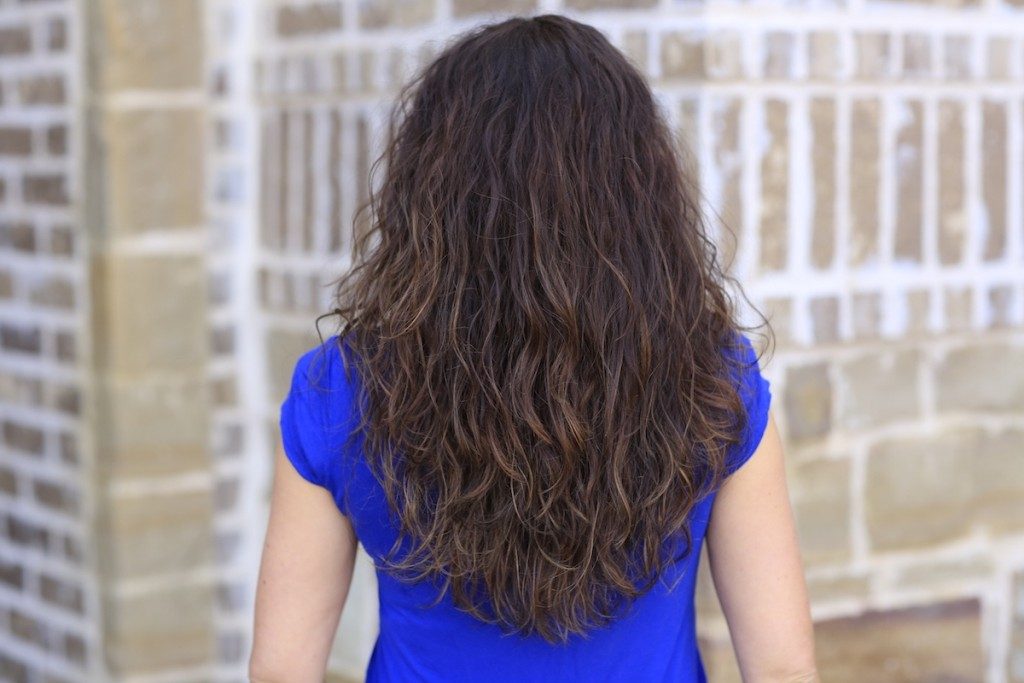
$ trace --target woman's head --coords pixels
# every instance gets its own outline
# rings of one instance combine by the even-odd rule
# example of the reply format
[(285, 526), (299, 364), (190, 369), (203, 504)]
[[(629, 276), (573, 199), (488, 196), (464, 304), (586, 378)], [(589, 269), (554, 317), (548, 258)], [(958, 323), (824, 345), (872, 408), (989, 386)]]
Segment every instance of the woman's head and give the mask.
[[(618, 605), (652, 586), (666, 562), (664, 539), (679, 533), (690, 546), (686, 517), (701, 497), (719, 484), (726, 448), (737, 439), (745, 417), (722, 350), (737, 339), (733, 306), (675, 140), (641, 74), (597, 29), (557, 14), (480, 25), (452, 42), (403, 89), (392, 113), (384, 154), (385, 175), (362, 209), (369, 210), (368, 229), (357, 239), (354, 266), (337, 282), (337, 312), (345, 321), (340, 334), (358, 364), (364, 448), (414, 548), (388, 558), (392, 572), (408, 579), (441, 578), (459, 607), (504, 627), (556, 641), (606, 622)], [(490, 611), (473, 601), (484, 590)]]

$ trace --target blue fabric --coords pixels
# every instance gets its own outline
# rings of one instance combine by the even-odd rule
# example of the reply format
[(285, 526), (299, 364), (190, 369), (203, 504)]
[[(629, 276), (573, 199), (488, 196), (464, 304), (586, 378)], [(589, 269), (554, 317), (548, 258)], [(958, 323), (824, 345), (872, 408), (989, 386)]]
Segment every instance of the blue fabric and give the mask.
[[(518, 683), (565, 681), (608, 682), (706, 682), (706, 677), (697, 642), (693, 599), (699, 553), (695, 551), (670, 567), (660, 581), (611, 626), (593, 631), (586, 637), (573, 636), (566, 645), (552, 646), (538, 636), (503, 635), (499, 628), (479, 621), (455, 608), (448, 594), (432, 609), (422, 607), (437, 596), (437, 584), (425, 582), (410, 587), (377, 570), (381, 628), (366, 673), (367, 683), (420, 681)], [(359, 437), (345, 447), (345, 436), (359, 422), (353, 387), (345, 374), (337, 334), (301, 355), (294, 368), (290, 390), (280, 409), (280, 428), (286, 454), (301, 476), (331, 492), (340, 510), (349, 517), (362, 545), (376, 563), (396, 539), (396, 521), (388, 509), (383, 490), (361, 457)], [(749, 414), (743, 441), (728, 453), (728, 472), (735, 472), (754, 452), (766, 427), (770, 402), (769, 384), (759, 371), (756, 355), (748, 339), (742, 335), (739, 353), (744, 365), (735, 378)], [(701, 549), (715, 493), (699, 501), (690, 520), (694, 548)]]

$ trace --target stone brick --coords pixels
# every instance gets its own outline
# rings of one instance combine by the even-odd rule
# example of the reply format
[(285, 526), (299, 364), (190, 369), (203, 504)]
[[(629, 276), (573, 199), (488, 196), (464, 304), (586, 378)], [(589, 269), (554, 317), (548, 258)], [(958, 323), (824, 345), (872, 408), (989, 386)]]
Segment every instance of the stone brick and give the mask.
[(649, 42), (648, 33), (643, 30), (629, 30), (624, 33), (621, 49), (628, 59), (644, 73), (649, 72), (648, 55), (648, 46)]
[(140, 594), (107, 594), (104, 601), (105, 651), (108, 665), (114, 676), (125, 677), (205, 665), (212, 661), (215, 640), (212, 607), (214, 596), (212, 587), (207, 585), (173, 585)]
[(738, 80), (743, 77), (744, 70), (743, 57), (743, 36), (740, 32), (733, 30), (719, 29), (708, 33), (705, 43), (705, 65), (708, 78), (719, 80)]
[(67, 126), (62, 123), (57, 125), (49, 126), (46, 130), (46, 136), (47, 150), (50, 154), (58, 156), (63, 155), (67, 152)]
[(208, 468), (207, 432), (209, 427), (208, 400), (205, 381), (197, 377), (170, 377), (162, 379), (105, 380), (101, 386), (105, 398), (102, 406), (108, 426), (100, 438), (106, 460), (104, 467), (109, 476), (150, 476), (192, 472)]
[(41, 281), (33, 284), (29, 294), (29, 302), (42, 307), (66, 310), (74, 310), (76, 303), (76, 289), (75, 284), (60, 276), (45, 278)]
[[(939, 411), (1018, 412), (1024, 407), (1024, 348), (1016, 344), (991, 343), (967, 346), (951, 350), (938, 363), (935, 376), (937, 407)], [(998, 378), (1000, 381), (979, 381), (979, 378)]]
[(943, 298), (943, 303), (945, 330), (950, 332), (969, 330), (973, 327), (972, 318), (972, 292), (969, 286), (960, 287), (955, 286), (944, 287)]
[(881, 296), (876, 292), (858, 292), (853, 294), (851, 302), (851, 309), (853, 334), (856, 339), (876, 339), (881, 335), (882, 318), (883, 314)]
[(69, 198), (67, 188), (67, 177), (62, 173), (28, 173), (23, 176), (22, 187), (22, 194), (26, 203), (30, 204), (60, 206), (65, 206), (69, 204)]
[(46, 528), (14, 514), (9, 514), (6, 520), (6, 535), (8, 540), (16, 545), (35, 548), (46, 553), (50, 544), (50, 533)]
[(850, 237), (849, 262), (853, 265), (860, 265), (877, 258), (878, 242), (880, 175), (880, 100), (874, 97), (854, 99), (851, 104), (850, 121), (850, 142), (849, 177)]
[(11, 497), (17, 496), (18, 488), (17, 476), (14, 470), (6, 467), (0, 467), (0, 491)]
[(1014, 45), (1012, 37), (1006, 36), (993, 36), (988, 39), (986, 57), (987, 66), (986, 71), (989, 78), (995, 80), (1008, 80), (1013, 78)]
[(30, 128), (25, 126), (0, 126), (0, 155), (5, 156), (26, 156), (30, 154), (32, 149), (31, 139), (32, 137), (32, 132)]
[(836, 112), (835, 101), (830, 98), (817, 97), (812, 99), (809, 106), (812, 132), (812, 169), (814, 188), (814, 204), (811, 229), (811, 262), (815, 267), (825, 269), (832, 265), (835, 254), (835, 240), (836, 144)]
[(337, 0), (325, 2), (314, 2), (297, 6), (283, 5), (277, 8), (276, 15), (276, 30), (278, 35), (285, 37), (326, 33), (342, 29), (343, 21), (341, 3)]
[(792, 499), (800, 542), (801, 552), (805, 562), (813, 564), (842, 561), (850, 556), (850, 462), (845, 459), (818, 459), (794, 464), (790, 474), (793, 484)]
[(102, 324), (103, 334), (96, 353), (97, 368), (123, 378), (153, 376), (160, 373), (185, 379), (193, 378), (200, 374), (207, 356), (205, 309), (196, 303), (205, 301), (206, 272), (204, 259), (197, 255), (106, 255), (94, 256), (91, 280), (97, 319)]
[(66, 100), (65, 75), (61, 74), (36, 75), (23, 78), (18, 81), (18, 89), (19, 97), (23, 105), (33, 106), (42, 105), (56, 105), (63, 104)]
[(809, 311), (811, 319), (812, 341), (816, 344), (827, 344), (837, 342), (839, 338), (839, 302), (836, 296), (820, 296), (812, 298), (809, 302)]
[(871, 80), (884, 79), (891, 76), (890, 60), (891, 56), (891, 37), (889, 33), (872, 31), (854, 33), (854, 46), (856, 57), (856, 69), (855, 74), (857, 78)]
[(811, 31), (808, 35), (808, 64), (809, 76), (814, 79), (824, 79), (828, 80), (837, 79), (842, 73), (842, 61), (838, 34), (831, 31)]
[(840, 364), (839, 369), (840, 386), (838, 394), (841, 398), (839, 414), (844, 427), (851, 430), (860, 430), (918, 417), (920, 413), (920, 400), (918, 386), (921, 370), (920, 353), (915, 349), (905, 350), (886, 349), (879, 351), (875, 350)]
[(867, 575), (861, 574), (847, 576), (811, 577), (807, 578), (807, 588), (812, 606), (835, 601), (844, 601), (855, 600), (859, 602), (863, 601), (867, 598), (870, 588), (870, 582)]
[(939, 139), (938, 144), (938, 193), (939, 230), (938, 241), (940, 262), (947, 264), (960, 262), (963, 258), (965, 241), (968, 228), (968, 212), (965, 191), (965, 125), (963, 104), (954, 100), (940, 100), (938, 106)]
[(204, 222), (203, 203), (203, 119), (201, 111), (188, 109), (158, 110), (138, 110), (112, 111), (107, 120), (107, 136), (109, 151), (109, 230), (114, 235), (139, 233), (152, 230), (182, 228), (195, 229)]
[(877, 550), (905, 550), (955, 540), (966, 534), (971, 528), (975, 488), (972, 473), (981, 440), (980, 431), (968, 429), (955, 429), (931, 435), (893, 438), (880, 441), (871, 448), (868, 459), (865, 508), (867, 525), (872, 547)]
[(213, 544), (212, 536), (213, 498), (209, 489), (197, 491), (147, 496), (112, 496), (107, 503), (107, 536), (99, 541), (107, 563), (108, 578), (127, 579), (165, 573), (184, 572), (212, 562)]
[[(105, 36), (104, 41), (89, 41), (99, 67), (100, 86), (107, 91), (143, 90), (197, 89), (203, 86), (204, 41), (202, 4), (199, 0), (104, 0), (100, 7), (94, 10), (99, 27)], [(184, 139), (164, 133), (179, 144)]]
[(979, 228), (984, 234), (983, 256), (987, 261), (1001, 258), (1005, 252), (1007, 239), (1007, 217), (1008, 161), (1007, 153), (1008, 129), (1006, 102), (984, 99), (982, 103), (982, 144), (981, 179), (982, 204), (984, 211), (984, 221)]
[(372, 29), (390, 26), (407, 27), (424, 24), (434, 18), (436, 9), (436, 0), (367, 0), (359, 4), (359, 25), (365, 29)]
[(34, 354), (39, 354), (41, 350), (41, 329), (36, 325), (17, 325), (6, 323), (0, 323), (0, 347), (6, 350)]
[(821, 621), (815, 624), (816, 651), (821, 679), (833, 683), (848, 683), (883, 680), (887, 683), (918, 683), (922, 681), (979, 682), (984, 681), (985, 657), (981, 639), (981, 618), (979, 600), (973, 598), (962, 600), (884, 611), (869, 611), (859, 615)]
[(903, 36), (902, 61), (902, 75), (907, 78), (924, 79), (934, 77), (932, 39), (929, 34), (921, 33), (909, 33)]
[(767, 99), (764, 104), (765, 131), (765, 151), (760, 163), (761, 183), (760, 248), (760, 264), (762, 269), (768, 271), (785, 269), (788, 249), (788, 229), (789, 213), (788, 198), (789, 144), (788, 121), (789, 105), (785, 100)]
[(1009, 328), (1013, 326), (1015, 303), (1015, 291), (1012, 285), (993, 286), (987, 293), (988, 305), (988, 325), (992, 328)]
[(704, 78), (706, 74), (704, 41), (706, 36), (703, 31), (672, 31), (664, 33), (661, 37), (661, 53), (662, 77), (667, 80), (698, 80)]
[(32, 51), (31, 28), (27, 25), (16, 25), (0, 27), (0, 55), (23, 55)]
[(35, 227), (32, 223), (24, 222), (5, 222), (0, 224), (0, 244), (13, 250), (28, 253), (34, 253), (36, 250), (36, 232)]
[(764, 38), (764, 61), (763, 76), (768, 79), (788, 79), (793, 77), (794, 63), (795, 41), (792, 33), (781, 31), (769, 31)]
[(78, 490), (70, 486), (60, 484), (55, 482), (37, 479), (33, 483), (34, 496), (38, 503), (45, 507), (72, 515), (78, 514), (80, 509)]
[(452, 9), (454, 17), (462, 17), (478, 13), (501, 14), (505, 13), (516, 14), (530, 14), (537, 8), (537, 0), (453, 0)]
[(43, 454), (45, 446), (45, 433), (42, 429), (18, 422), (9, 418), (2, 421), (2, 430), (3, 442), (6, 447), (15, 451), (39, 456)]
[(67, 23), (64, 18), (58, 16), (48, 20), (46, 24), (46, 41), (47, 49), (52, 52), (61, 52), (65, 50), (67, 46)]
[(832, 423), (832, 384), (827, 363), (819, 362), (807, 365), (791, 367), (787, 370), (783, 395), (787, 429), (787, 437), (797, 442), (824, 436), (830, 431)]
[(944, 47), (944, 75), (947, 80), (967, 80), (972, 78), (974, 69), (972, 61), (972, 37), (968, 34), (962, 35), (947, 35), (943, 37)]
[(83, 590), (79, 585), (42, 573), (39, 580), (39, 587), (40, 597), (45, 601), (69, 611), (79, 614), (84, 614), (84, 607)]
[(987, 525), (988, 529), (995, 533), (1018, 533), (1024, 529), (1024, 429), (1012, 428), (983, 435), (976, 457), (974, 472), (975, 498), (972, 518), (976, 521)]
[(56, 226), (51, 229), (50, 240), (50, 252), (56, 256), (70, 256), (74, 254), (75, 237), (71, 229), (64, 226)]
[(927, 561), (900, 570), (894, 582), (895, 586), (916, 590), (924, 588), (935, 589), (966, 581), (976, 582), (989, 580), (994, 572), (994, 566), (990, 558), (979, 555), (945, 562)]
[(921, 101), (907, 101), (898, 105), (895, 157), (897, 181), (894, 257), (919, 263), (922, 259), (923, 207), (923, 105)]
[(722, 222), (734, 234), (719, 240), (722, 251), (722, 263), (731, 263), (735, 257), (736, 243), (735, 236), (741, 231), (743, 218), (742, 181), (743, 160), (741, 151), (740, 138), (742, 127), (743, 100), (738, 97), (713, 98), (710, 105), (713, 113), (712, 117), (714, 154), (713, 161), (720, 180), (720, 192), (718, 210)]

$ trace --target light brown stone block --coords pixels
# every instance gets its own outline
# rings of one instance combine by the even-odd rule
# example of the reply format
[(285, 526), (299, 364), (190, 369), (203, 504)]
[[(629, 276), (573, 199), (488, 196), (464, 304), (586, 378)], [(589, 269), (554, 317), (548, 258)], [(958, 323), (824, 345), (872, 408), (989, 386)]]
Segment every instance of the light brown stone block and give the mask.
[(836, 144), (836, 108), (834, 99), (823, 97), (816, 97), (811, 100), (809, 107), (812, 131), (812, 161), (814, 192), (814, 205), (811, 228), (811, 263), (818, 268), (829, 268), (834, 260), (835, 242)]
[(828, 364), (823, 361), (806, 365), (789, 368), (786, 373), (783, 400), (787, 428), (785, 436), (796, 442), (804, 441), (824, 436), (830, 431), (832, 423), (832, 385)]
[(843, 426), (851, 430), (865, 429), (917, 417), (920, 412), (920, 399), (918, 387), (921, 368), (920, 352), (913, 350), (873, 350), (857, 358), (843, 363), (839, 367), (841, 406), (840, 413)]
[(880, 100), (876, 98), (857, 98), (852, 101), (850, 116), (850, 149), (849, 172), (850, 183), (848, 202), (850, 209), (850, 235), (849, 262), (853, 265), (859, 265), (878, 257), (880, 170)]
[(694, 80), (701, 79), (706, 75), (705, 64), (705, 51), (704, 47), (705, 35), (702, 31), (672, 31), (661, 35), (661, 53), (662, 77), (666, 80)]
[(889, 683), (919, 683), (923, 681), (945, 681), (961, 683), (981, 683), (984, 679), (985, 661), (981, 638), (981, 616), (978, 600), (971, 599), (886, 611), (870, 611), (858, 616), (821, 621), (815, 625), (817, 655), (821, 680), (833, 683), (862, 683), (866, 681), (885, 681)]
[(365, 29), (380, 28), (390, 26), (407, 27), (425, 23), (433, 18), (436, 10), (436, 0), (367, 0), (359, 4), (359, 25)]
[(196, 89), (202, 87), (204, 32), (201, 1), (196, 0), (100, 0), (89, 4), (94, 28), (93, 39), (87, 44), (99, 66), (100, 87), (107, 91), (141, 90)]
[(793, 504), (803, 559), (808, 565), (841, 561), (850, 556), (850, 462), (845, 459), (818, 459), (793, 464), (790, 471)]
[(764, 105), (765, 128), (764, 132), (766, 143), (764, 155), (761, 160), (760, 264), (762, 269), (768, 271), (782, 270), (786, 267), (789, 212), (788, 197), (789, 178), (788, 125), (789, 103), (783, 100), (769, 99)]
[(982, 101), (982, 116), (981, 183), (982, 201), (985, 217), (985, 224), (977, 228), (984, 231), (983, 258), (987, 260), (996, 260), (1002, 257), (1006, 249), (1007, 237), (1008, 143), (1008, 125), (1007, 106), (1005, 102), (987, 99)]
[(923, 204), (923, 103), (915, 100), (896, 104), (899, 125), (895, 142), (895, 172), (897, 177), (895, 242), (894, 255), (897, 259), (918, 262), (922, 261)]
[(937, 364), (935, 379), (938, 411), (1018, 412), (1024, 408), (1024, 349), (1017, 344), (979, 344), (951, 350)]
[(108, 232), (111, 238), (159, 229), (195, 229), (203, 224), (204, 183), (203, 144), (204, 136), (202, 111), (181, 108), (164, 110), (149, 109), (112, 111), (107, 115), (105, 127), (108, 150), (107, 165), (108, 172), (107, 195), (109, 200), (108, 219)]
[(968, 219), (965, 192), (965, 134), (964, 107), (962, 103), (954, 100), (940, 100), (938, 104), (938, 206), (939, 233), (938, 238), (939, 255), (941, 262), (947, 264), (960, 262), (963, 257), (968, 226)]

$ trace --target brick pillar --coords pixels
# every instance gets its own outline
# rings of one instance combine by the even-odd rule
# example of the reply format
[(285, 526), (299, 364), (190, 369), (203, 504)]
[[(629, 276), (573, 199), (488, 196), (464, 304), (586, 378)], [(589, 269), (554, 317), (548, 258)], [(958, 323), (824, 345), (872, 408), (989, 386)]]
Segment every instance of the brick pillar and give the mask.
[(204, 169), (203, 11), (199, 0), (108, 0), (86, 4), (87, 82), (85, 167), (87, 171), (86, 224), (92, 247), (89, 264), (93, 308), (90, 320), (95, 403), (94, 416), (97, 573), (103, 616), (101, 637), (104, 657), (112, 679), (154, 673), (185, 681), (207, 678), (214, 651), (213, 607), (212, 470), (208, 449), (210, 395), (207, 388), (207, 308)]

